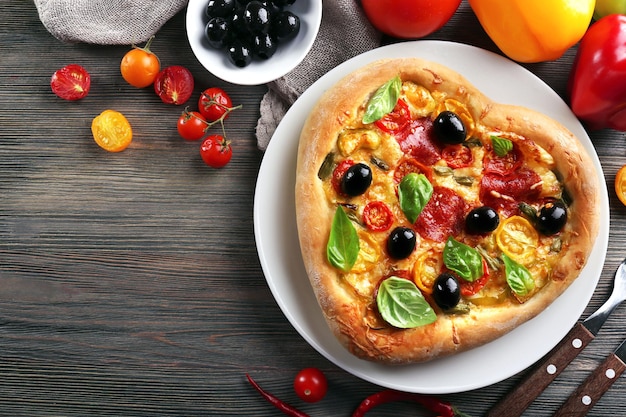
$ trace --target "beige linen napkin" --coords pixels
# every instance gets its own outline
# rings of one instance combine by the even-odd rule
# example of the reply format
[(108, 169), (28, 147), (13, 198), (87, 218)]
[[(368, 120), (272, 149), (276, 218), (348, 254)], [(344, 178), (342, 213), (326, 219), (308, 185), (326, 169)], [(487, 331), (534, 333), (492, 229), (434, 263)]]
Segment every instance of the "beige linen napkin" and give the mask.
[(268, 91), (264, 96), (260, 105), (260, 116), (256, 128), (257, 144), (260, 150), (265, 150), (277, 126), (289, 108), (304, 91), (325, 73), (352, 57), (377, 47), (381, 44), (381, 34), (373, 28), (365, 16), (358, 0), (324, 0), (322, 22), (316, 39), (311, 50), (302, 62), (291, 72), (279, 79), (268, 84)]
[(144, 42), (157, 32), (168, 20), (187, 5), (188, 0), (34, 0), (41, 22), (51, 34), (60, 40), (71, 43), (81, 42), (95, 44), (115, 44), (126, 45)]

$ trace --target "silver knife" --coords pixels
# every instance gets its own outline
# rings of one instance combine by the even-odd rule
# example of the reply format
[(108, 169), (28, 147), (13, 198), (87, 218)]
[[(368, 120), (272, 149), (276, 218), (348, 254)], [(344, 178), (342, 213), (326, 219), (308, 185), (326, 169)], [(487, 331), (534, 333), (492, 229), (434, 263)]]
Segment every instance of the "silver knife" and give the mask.
[(602, 306), (582, 322), (578, 322), (570, 331), (524, 378), (518, 385), (488, 411), (486, 417), (519, 417), (528, 407), (544, 390), (595, 337), (610, 314), (626, 297), (626, 259), (620, 263), (616, 271), (613, 290), (610, 296)]
[(626, 369), (626, 339), (614, 352), (610, 353), (607, 357), (570, 396), (559, 410), (554, 415), (554, 417), (581, 417), (586, 415)]

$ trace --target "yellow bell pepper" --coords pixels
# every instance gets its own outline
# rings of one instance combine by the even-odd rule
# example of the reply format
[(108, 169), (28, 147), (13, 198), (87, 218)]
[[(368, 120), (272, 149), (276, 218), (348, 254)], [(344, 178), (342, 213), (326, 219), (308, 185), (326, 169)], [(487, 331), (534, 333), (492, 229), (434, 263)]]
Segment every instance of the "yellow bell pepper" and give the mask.
[(591, 21), (596, 0), (469, 0), (470, 5), (485, 31), (505, 55), (518, 62), (530, 63), (548, 61), (557, 59), (580, 40), (585, 33)]

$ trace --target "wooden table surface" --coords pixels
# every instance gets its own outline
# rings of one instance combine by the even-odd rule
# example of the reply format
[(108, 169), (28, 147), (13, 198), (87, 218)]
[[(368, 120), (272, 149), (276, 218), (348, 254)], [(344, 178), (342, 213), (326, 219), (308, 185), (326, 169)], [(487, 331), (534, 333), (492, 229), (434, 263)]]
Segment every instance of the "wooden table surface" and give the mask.
[[(184, 10), (167, 23), (158, 34), (153, 47), (164, 65), (187, 66), (195, 75), (196, 89), (190, 103), (196, 102), (202, 89), (215, 85), (224, 88), (241, 108), (225, 124), (235, 155), (226, 169), (212, 170), (200, 161), (197, 142), (187, 143), (179, 138), (174, 125), (182, 108), (162, 104), (151, 90), (129, 87), (119, 75), (119, 61), (129, 46), (99, 46), (62, 43), (49, 34), (39, 20), (33, 1), (2, 1), (0, 80), (0, 416), (274, 416), (280, 413), (252, 391), (244, 376), (250, 372), (262, 386), (313, 416), (348, 416), (364, 397), (381, 389), (332, 364), (311, 347), (288, 322), (269, 290), (258, 259), (253, 228), (253, 203), (257, 175), (263, 156), (256, 143), (255, 127), (265, 86), (244, 87), (225, 83), (203, 69), (192, 54), (185, 37)], [(599, 284), (582, 317), (589, 315), (609, 296), (614, 270), (626, 255), (626, 208), (619, 203), (612, 188), (615, 173), (626, 161), (625, 133), (605, 130), (589, 132), (602, 164), (609, 193), (611, 223), (609, 250)], [(526, 412), (526, 416), (550, 416), (582, 380), (626, 335), (626, 306), (614, 311), (597, 338)], [(91, 119), (108, 107), (125, 113), (136, 135), (131, 147), (118, 155), (104, 152), (91, 140)], [(80, 63), (92, 73), (90, 96), (79, 102), (64, 102), (50, 93), (49, 80), (55, 70), (69, 63)], [(459, 41), (497, 52), (465, 2), (445, 28), (427, 38)], [(472, 391), (441, 396), (472, 416), (480, 416), (521, 379), (520, 373), (494, 385)], [(317, 404), (304, 404), (293, 393), (292, 380), (298, 370), (312, 366), (323, 369), (331, 385), (327, 397)], [(557, 61), (526, 66), (563, 97), (575, 49)], [(626, 415), (626, 378), (619, 379), (589, 415)], [(371, 416), (432, 416), (408, 403), (383, 406)]]

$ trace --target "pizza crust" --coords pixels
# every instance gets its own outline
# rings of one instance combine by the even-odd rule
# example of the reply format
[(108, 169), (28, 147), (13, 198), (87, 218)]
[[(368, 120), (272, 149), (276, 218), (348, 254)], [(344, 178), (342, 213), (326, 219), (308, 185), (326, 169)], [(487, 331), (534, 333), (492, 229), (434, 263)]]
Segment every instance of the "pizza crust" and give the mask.
[[(397, 364), (420, 362), (449, 355), (482, 345), (503, 335), (540, 313), (561, 294), (578, 276), (585, 264), (593, 247), (599, 226), (599, 178), (591, 159), (576, 137), (558, 122), (527, 108), (494, 103), (459, 74), (439, 64), (414, 58), (377, 61), (348, 75), (323, 94), (312, 110), (302, 129), (298, 153), (296, 179), (296, 217), (303, 260), (309, 279), (327, 323), (340, 342), (356, 356), (373, 361)], [(333, 148), (340, 130), (362, 112), (373, 92), (397, 74), (404, 81), (411, 80), (431, 90), (439, 91), (466, 104), (475, 120), (488, 128), (516, 132), (536, 142), (553, 156), (562, 180), (573, 199), (567, 226), (576, 231), (577, 237), (570, 242), (566, 253), (554, 272), (555, 279), (524, 304), (507, 303), (498, 307), (473, 306), (469, 314), (449, 315), (439, 314), (435, 323), (413, 329), (401, 330), (386, 326), (382, 328), (371, 327), (363, 317), (373, 314), (371, 301), (361, 298), (340, 282), (342, 276), (326, 261), (326, 247), (335, 206), (328, 202), (318, 171), (325, 157)]]

